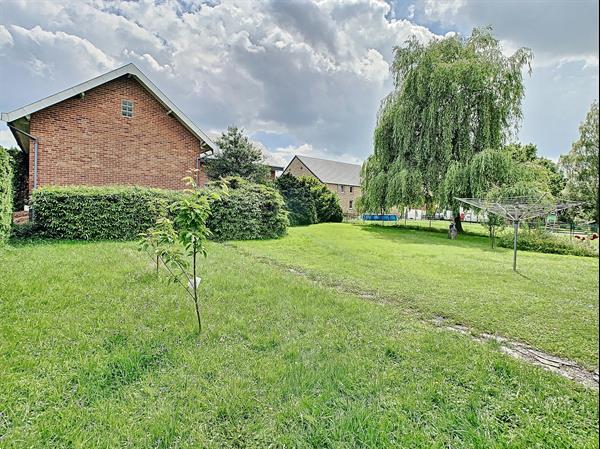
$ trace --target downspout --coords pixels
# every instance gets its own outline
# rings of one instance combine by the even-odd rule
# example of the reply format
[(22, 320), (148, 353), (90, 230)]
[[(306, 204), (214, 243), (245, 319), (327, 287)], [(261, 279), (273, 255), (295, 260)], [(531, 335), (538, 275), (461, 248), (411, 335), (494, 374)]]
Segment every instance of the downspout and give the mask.
[(34, 141), (34, 165), (33, 186), (33, 190), (36, 190), (38, 185), (38, 139), (26, 132), (17, 128), (10, 124), (7, 124), (10, 128), (24, 135), (30, 139)]

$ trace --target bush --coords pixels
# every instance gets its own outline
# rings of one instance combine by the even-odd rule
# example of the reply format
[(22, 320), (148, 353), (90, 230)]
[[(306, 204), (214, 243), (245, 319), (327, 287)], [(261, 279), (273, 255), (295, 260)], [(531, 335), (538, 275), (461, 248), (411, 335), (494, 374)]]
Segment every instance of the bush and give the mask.
[(11, 148), (7, 150), (10, 157), (13, 175), (12, 187), (13, 189), (13, 211), (22, 211), (27, 201), (28, 195), (28, 154), (23, 151), (19, 148)]
[(317, 179), (308, 176), (304, 176), (299, 178), (301, 182), (308, 186), (312, 195), (315, 204), (317, 219), (317, 223), (332, 222), (343, 222), (343, 212), (340, 205), (338, 196)]
[(243, 240), (277, 238), (285, 235), (289, 222), (283, 199), (277, 190), (267, 185), (254, 184), (237, 177), (225, 179), (229, 187), (229, 193), (211, 201), (211, 215), (208, 220), (208, 225), (213, 234), (214, 240)]
[(12, 181), (12, 172), (10, 158), (7, 152), (4, 148), (0, 147), (0, 245), (4, 244), (10, 235), (11, 229), (13, 206)]
[(11, 238), (19, 240), (32, 239), (38, 237), (38, 231), (36, 225), (31, 221), (25, 223), (19, 224), (13, 224), (11, 232)]
[[(545, 232), (536, 230), (528, 231), (523, 231), (519, 232), (517, 246), (519, 250), (532, 251), (544, 253), (593, 257), (598, 255), (596, 250), (585, 242), (571, 241), (565, 236), (558, 236)], [(498, 246), (506, 248), (513, 248), (514, 240), (514, 231), (506, 229), (500, 236), (498, 240)]]
[(33, 192), (31, 204), (35, 218), (35, 223), (39, 236), (49, 238), (88, 240), (110, 239), (117, 240), (128, 240), (138, 238), (138, 234), (153, 226), (157, 218), (165, 214), (168, 206), (181, 193), (163, 190), (137, 187), (44, 187)]
[(290, 174), (284, 174), (278, 178), (275, 182), (285, 201), (285, 205), (289, 213), (289, 221), (292, 226), (301, 225), (309, 225), (318, 222), (315, 202), (309, 186), (297, 178)]

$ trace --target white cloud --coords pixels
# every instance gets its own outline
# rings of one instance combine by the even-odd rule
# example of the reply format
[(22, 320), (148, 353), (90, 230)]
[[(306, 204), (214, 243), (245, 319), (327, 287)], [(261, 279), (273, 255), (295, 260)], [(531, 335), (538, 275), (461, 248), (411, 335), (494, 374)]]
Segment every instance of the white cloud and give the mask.
[[(389, 73), (393, 47), (414, 36), (424, 42), (437, 36), (425, 26), (437, 22), (445, 24), (440, 33), (469, 32), (472, 26), (491, 23), (507, 49), (529, 46), (535, 50), (537, 67), (572, 67), (574, 61), (584, 61), (587, 80), (598, 65), (597, 26), (597, 7), (594, 2), (579, 2), (567, 11), (564, 6), (567, 2), (484, 2), (415, 0), (404, 8), (406, 20), (401, 18), (399, 4), (392, 6), (381, 0), (300, 0), (293, 2), (232, 0), (213, 3), (197, 1), (155, 1), (119, 2), (111, 0), (64, 0), (60, 2), (30, 2), (14, 1), (0, 13), (0, 85), (14, 87), (5, 90), (0, 98), (0, 110), (12, 110), (128, 62), (134, 62), (204, 130), (222, 130), (232, 123), (245, 128), (252, 134), (264, 132), (266, 145), (280, 158), (289, 156), (289, 151), (320, 152), (318, 156), (362, 160), (372, 151), (372, 134), (379, 102), (389, 91), (391, 83)], [(283, 146), (268, 140), (272, 134), (289, 137)], [(567, 117), (572, 123), (581, 120)]]
[(5, 26), (1, 25), (0, 26), (0, 48), (4, 46), (12, 46), (14, 43), (13, 39), (11, 34)]
[(8, 148), (17, 146), (14, 138), (11, 132), (8, 128), (5, 127), (5, 129), (0, 129), (0, 146), (5, 147), (3, 148)]
[(29, 99), (19, 93), (3, 98), (0, 107), (9, 110), (131, 61), (137, 64), (202, 127), (222, 129), (229, 124), (237, 124), (252, 132), (264, 129), (292, 135), (297, 140), (322, 148), (332, 148), (338, 155), (347, 152), (364, 155), (371, 151), (371, 134), (378, 103), (389, 87), (389, 65), (392, 48), (413, 35), (424, 41), (435, 36), (429, 30), (405, 20), (388, 20), (389, 5), (380, 0), (277, 2), (257, 3), (239, 0), (213, 4), (141, 1), (137, 2), (115, 2), (107, 0), (89, 0), (85, 2), (36, 3), (36, 9), (26, 2), (17, 2), (7, 11), (3, 11), (2, 21), (14, 36), (14, 45), (3, 66), (10, 81), (26, 86), (36, 82), (31, 75), (42, 77), (46, 80), (44, 88), (31, 89)]

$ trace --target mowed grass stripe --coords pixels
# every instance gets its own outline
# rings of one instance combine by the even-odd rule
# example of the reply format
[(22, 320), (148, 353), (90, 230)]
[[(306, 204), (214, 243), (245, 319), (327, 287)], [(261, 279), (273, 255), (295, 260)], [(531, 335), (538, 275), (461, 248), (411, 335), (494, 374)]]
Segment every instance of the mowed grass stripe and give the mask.
[(342, 283), (357, 290), (376, 291), (382, 295), (396, 298), (405, 305), (431, 316), (440, 315), (484, 332), (497, 333), (529, 344), (546, 352), (576, 361), (592, 371), (598, 369), (598, 259), (519, 251), (519, 273), (512, 272), (512, 251), (501, 248), (492, 250), (486, 237), (464, 236), (455, 241), (448, 240), (444, 234), (433, 232), (406, 230), (395, 227), (350, 225), (341, 223), (291, 228), (288, 236), (280, 240), (236, 242), (237, 246), (258, 256), (264, 256), (322, 277), (329, 283)]

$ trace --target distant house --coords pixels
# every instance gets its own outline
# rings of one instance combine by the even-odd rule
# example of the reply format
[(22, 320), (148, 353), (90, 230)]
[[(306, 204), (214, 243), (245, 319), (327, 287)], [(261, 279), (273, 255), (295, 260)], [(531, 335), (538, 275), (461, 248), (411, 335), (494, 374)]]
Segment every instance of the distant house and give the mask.
[[(31, 104), (1, 115), (1, 119), (7, 122), (21, 149), (29, 154), (29, 191), (39, 186), (56, 185), (137, 185), (169, 189), (181, 189), (185, 187), (182, 180), (190, 169), (201, 168), (200, 159), (219, 148), (132, 63), (122, 67)], [(197, 176), (200, 186), (207, 180), (201, 171)]]
[(361, 166), (359, 165), (304, 156), (296, 155), (284, 170), (283, 174), (291, 174), (297, 177), (302, 176), (308, 176), (316, 178), (327, 186), (332, 191), (338, 195), (343, 212), (351, 214), (356, 212), (356, 200), (361, 197), (360, 176)]

